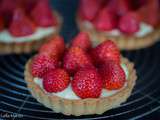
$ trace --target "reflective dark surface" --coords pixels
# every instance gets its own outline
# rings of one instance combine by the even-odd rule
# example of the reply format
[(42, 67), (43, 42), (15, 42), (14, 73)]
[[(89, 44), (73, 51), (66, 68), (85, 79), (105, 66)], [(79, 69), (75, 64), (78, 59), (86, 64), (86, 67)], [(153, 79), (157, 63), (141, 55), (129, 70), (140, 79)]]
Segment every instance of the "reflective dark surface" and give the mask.
[[(69, 116), (65, 116), (62, 114), (58, 114), (45, 107), (41, 104), (36, 101), (30, 94), (26, 86), (23, 76), (24, 66), (26, 62), (33, 54), (21, 55), (12, 55), (0, 56), (0, 118), (9, 119), (13, 119), (17, 120), (22, 119), (30, 120), (39, 119), (44, 119), (48, 120), (53, 119), (98, 119), (103, 118), (109, 119), (126, 119), (141, 120), (145, 119), (149, 120), (153, 119), (156, 120), (160, 119), (160, 60), (160, 42), (155, 45), (149, 48), (136, 51), (122, 51), (123, 55), (128, 58), (135, 63), (135, 66), (137, 70), (138, 78), (135, 88), (127, 102), (126, 102), (119, 107), (115, 109), (109, 111), (101, 115), (80, 116), (80, 117)], [(77, 0), (53, 0), (52, 3), (54, 7), (63, 15), (64, 19), (64, 24), (63, 29), (61, 33), (65, 38), (66, 42), (72, 38), (77, 32), (75, 21), (74, 22), (75, 14), (74, 16), (77, 6)], [(5, 116), (10, 115), (8, 118)]]

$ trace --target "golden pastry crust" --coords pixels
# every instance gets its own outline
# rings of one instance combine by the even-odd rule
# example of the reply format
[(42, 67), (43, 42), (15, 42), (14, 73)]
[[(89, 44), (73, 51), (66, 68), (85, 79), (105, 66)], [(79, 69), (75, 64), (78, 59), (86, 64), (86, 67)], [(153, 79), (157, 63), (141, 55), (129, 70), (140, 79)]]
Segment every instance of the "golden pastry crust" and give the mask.
[(134, 64), (128, 61), (128, 59), (122, 57), (121, 62), (125, 64), (128, 69), (129, 75), (127, 82), (127, 85), (118, 92), (111, 96), (99, 98), (93, 98), (81, 99), (75, 100), (62, 98), (55, 95), (49, 95), (38, 85), (34, 82), (34, 79), (31, 73), (31, 69), (30, 66), (32, 62), (32, 59), (31, 59), (26, 63), (24, 75), (25, 75), (25, 80), (27, 84), (28, 88), (35, 99), (41, 103), (45, 106), (51, 109), (57, 113), (61, 112), (62, 113), (66, 115), (74, 115), (76, 116), (94, 114), (101, 114), (105, 112), (106, 111), (119, 106), (121, 103), (125, 102), (130, 95), (135, 84), (137, 78), (136, 74), (136, 70), (134, 68)]
[(57, 19), (58, 19), (58, 24), (56, 28), (54, 29), (56, 29), (53, 34), (50, 35), (39, 40), (33, 40), (30, 42), (31, 41), (27, 42), (14, 42), (10, 43), (0, 42), (0, 54), (9, 54), (13, 53), (17, 54), (24, 53), (29, 53), (35, 51), (45, 42), (51, 37), (58, 35), (63, 21), (60, 15), (56, 12), (53, 13), (55, 14)]
[(118, 36), (113, 36), (107, 35), (107, 34), (103, 32), (99, 32), (93, 27), (88, 28), (84, 23), (84, 22), (81, 21), (80, 18), (77, 17), (77, 24), (80, 30), (80, 31), (84, 31), (88, 33), (93, 41), (94, 44), (96, 45), (102, 42), (107, 39), (113, 40), (118, 46), (121, 50), (131, 50), (143, 48), (148, 47), (152, 45), (157, 42), (160, 37), (160, 29), (159, 27), (154, 30), (154, 31), (150, 33), (145, 36), (141, 37), (131, 36), (122, 35)]

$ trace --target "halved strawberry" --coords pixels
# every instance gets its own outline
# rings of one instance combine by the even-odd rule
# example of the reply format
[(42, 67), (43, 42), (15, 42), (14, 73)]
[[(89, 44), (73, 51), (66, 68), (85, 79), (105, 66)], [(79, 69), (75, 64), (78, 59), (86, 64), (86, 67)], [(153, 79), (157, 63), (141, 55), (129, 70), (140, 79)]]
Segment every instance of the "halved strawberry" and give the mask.
[(46, 73), (43, 77), (43, 86), (46, 91), (51, 93), (54, 92), (54, 93), (62, 91), (67, 87), (70, 81), (70, 77), (68, 73), (63, 69), (54, 69), (56, 70), (51, 70)]
[(30, 34), (34, 33), (35, 29), (35, 26), (30, 19), (26, 16), (22, 10), (22, 9), (17, 8), (14, 12), (13, 16), (9, 29), (9, 31), (12, 35), (17, 37), (30, 35)]
[(59, 67), (59, 63), (58, 63), (57, 59), (53, 58), (50, 56), (44, 53), (40, 54), (39, 54), (34, 57), (32, 61), (31, 68), (32, 75), (35, 77), (41, 77), (47, 72), (50, 70), (54, 70), (55, 68)]
[(40, 53), (46, 53), (51, 56), (59, 60), (60, 60), (63, 55), (65, 49), (65, 45), (64, 40), (62, 37), (58, 36), (55, 37), (51, 38), (50, 39), (47, 43), (46, 43), (41, 46), (39, 50)]
[(115, 43), (110, 40), (107, 40), (105, 41), (96, 47), (91, 51), (91, 55), (96, 64), (98, 64), (106, 61), (111, 60), (115, 61), (116, 63), (120, 63), (120, 52), (118, 48)]
[(123, 16), (120, 18), (119, 23), (119, 27), (120, 31), (121, 31), (127, 34), (132, 34), (136, 32), (140, 29), (140, 23), (139, 19), (138, 14), (137, 14), (133, 12), (129, 12), (127, 13)]
[(122, 88), (124, 86), (126, 79), (125, 73), (121, 66), (113, 61), (106, 61), (104, 65), (103, 63), (99, 68), (99, 72), (102, 77), (102, 79), (104, 83), (104, 88), (108, 89), (109, 90), (114, 90)]
[(94, 19), (99, 10), (100, 9), (102, 0), (80, 0), (80, 2), (79, 6), (80, 6), (79, 10), (79, 14), (82, 19), (89, 20), (90, 21)]
[(72, 88), (76, 95), (83, 99), (88, 98), (98, 98), (100, 96), (102, 89), (102, 80), (100, 76), (96, 70), (94, 69), (88, 68), (84, 68), (86, 69), (82, 69), (77, 72), (74, 76), (72, 82), (71, 81)]
[(77, 46), (82, 48), (82, 49), (87, 51), (87, 50), (91, 49), (92, 45), (91, 44), (90, 38), (88, 34), (84, 32), (80, 32), (73, 40), (71, 44), (72, 47), (77, 47)]
[(93, 23), (97, 30), (104, 31), (108, 31), (113, 29), (113, 27), (114, 29), (117, 23), (116, 18), (116, 16), (112, 14), (105, 8), (103, 9), (101, 9), (103, 10), (99, 12), (99, 14)]
[(35, 6), (31, 12), (31, 15), (36, 24), (40, 26), (45, 27), (53, 26), (57, 25), (57, 20), (53, 12), (53, 11), (50, 7), (48, 3), (49, 2), (47, 2), (43, 0), (42, 2), (42, 0), (38, 2)]
[(93, 67), (92, 63), (89, 56), (87, 54), (82, 48), (78, 47), (71, 47), (65, 55), (63, 61), (63, 67), (71, 74), (75, 73), (78, 69), (90, 66)]

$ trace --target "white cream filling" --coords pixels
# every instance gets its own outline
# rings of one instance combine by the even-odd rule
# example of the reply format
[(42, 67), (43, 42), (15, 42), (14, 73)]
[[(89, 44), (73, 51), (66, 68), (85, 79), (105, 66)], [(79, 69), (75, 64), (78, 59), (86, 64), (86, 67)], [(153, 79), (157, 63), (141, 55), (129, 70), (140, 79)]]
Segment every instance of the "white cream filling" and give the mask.
[[(135, 33), (134, 32), (134, 36), (139, 37), (143, 37), (148, 34), (152, 32), (154, 29), (151, 25), (147, 24), (148, 23), (141, 22), (139, 31)], [(105, 33), (112, 36), (118, 36), (124, 33), (121, 33), (119, 29), (112, 29), (114, 30), (103, 32)], [(87, 21), (85, 21), (84, 24), (88, 29), (92, 29), (93, 27), (92, 23), (91, 23)]]
[[(56, 93), (49, 93), (45, 91), (48, 95), (54, 95), (67, 99), (80, 99), (73, 91), (71, 87), (71, 85), (69, 85), (66, 89), (60, 92)], [(124, 87), (118, 90), (110, 90), (102, 89), (102, 92), (100, 97), (107, 97), (112, 95), (116, 93), (125, 87), (127, 84), (125, 83)], [(34, 78), (34, 82), (38, 85), (44, 90), (42, 83), (42, 79), (40, 78)], [(127, 80), (129, 74), (128, 71), (128, 70), (125, 64), (121, 64), (122, 67), (125, 73), (126, 77)]]
[(39, 26), (33, 34), (22, 37), (14, 37), (14, 36), (10, 34), (8, 30), (4, 30), (0, 32), (0, 42), (10, 43), (15, 42), (29, 42), (33, 40), (39, 40), (50, 35), (55, 32), (55, 27), (48, 27), (46, 28), (40, 27)]

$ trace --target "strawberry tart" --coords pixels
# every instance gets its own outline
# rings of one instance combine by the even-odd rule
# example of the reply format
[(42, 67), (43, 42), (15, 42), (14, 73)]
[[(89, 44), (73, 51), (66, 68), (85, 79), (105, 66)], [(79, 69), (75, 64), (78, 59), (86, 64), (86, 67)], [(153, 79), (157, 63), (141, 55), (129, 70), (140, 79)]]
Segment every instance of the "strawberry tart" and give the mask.
[(91, 42), (87, 33), (79, 33), (72, 41), (71, 45), (65, 46), (63, 39), (59, 36), (57, 36), (52, 40), (42, 46), (37, 54), (26, 63), (25, 70), (25, 80), (30, 91), (34, 98), (45, 106), (49, 108), (58, 113), (60, 112), (66, 115), (74, 115), (76, 116), (94, 114), (101, 114), (110, 109), (117, 107), (122, 103), (126, 101), (131, 94), (137, 78), (133, 63), (129, 62), (126, 58), (121, 57), (120, 52), (116, 44), (109, 40), (107, 40), (99, 45), (93, 48)]
[(49, 2), (46, 0), (1, 0), (0, 3), (0, 54), (19, 53), (28, 53), (34, 51), (36, 51), (42, 43), (46, 41), (48, 37), (58, 34), (62, 23), (62, 20), (60, 16), (54, 11), (52, 9), (49, 5)]
[(160, 25), (159, 27), (160, 21), (160, 14), (159, 16), (160, 8), (160, 4), (159, 0), (97, 0), (80, 0), (78, 12), (77, 17), (77, 23), (80, 30), (81, 31), (85, 31), (89, 33), (92, 38), (93, 42), (96, 44), (98, 44), (102, 42), (107, 39), (111, 39), (117, 44), (120, 49), (126, 49), (128, 50), (144, 48), (150, 46), (156, 42), (160, 36)]

